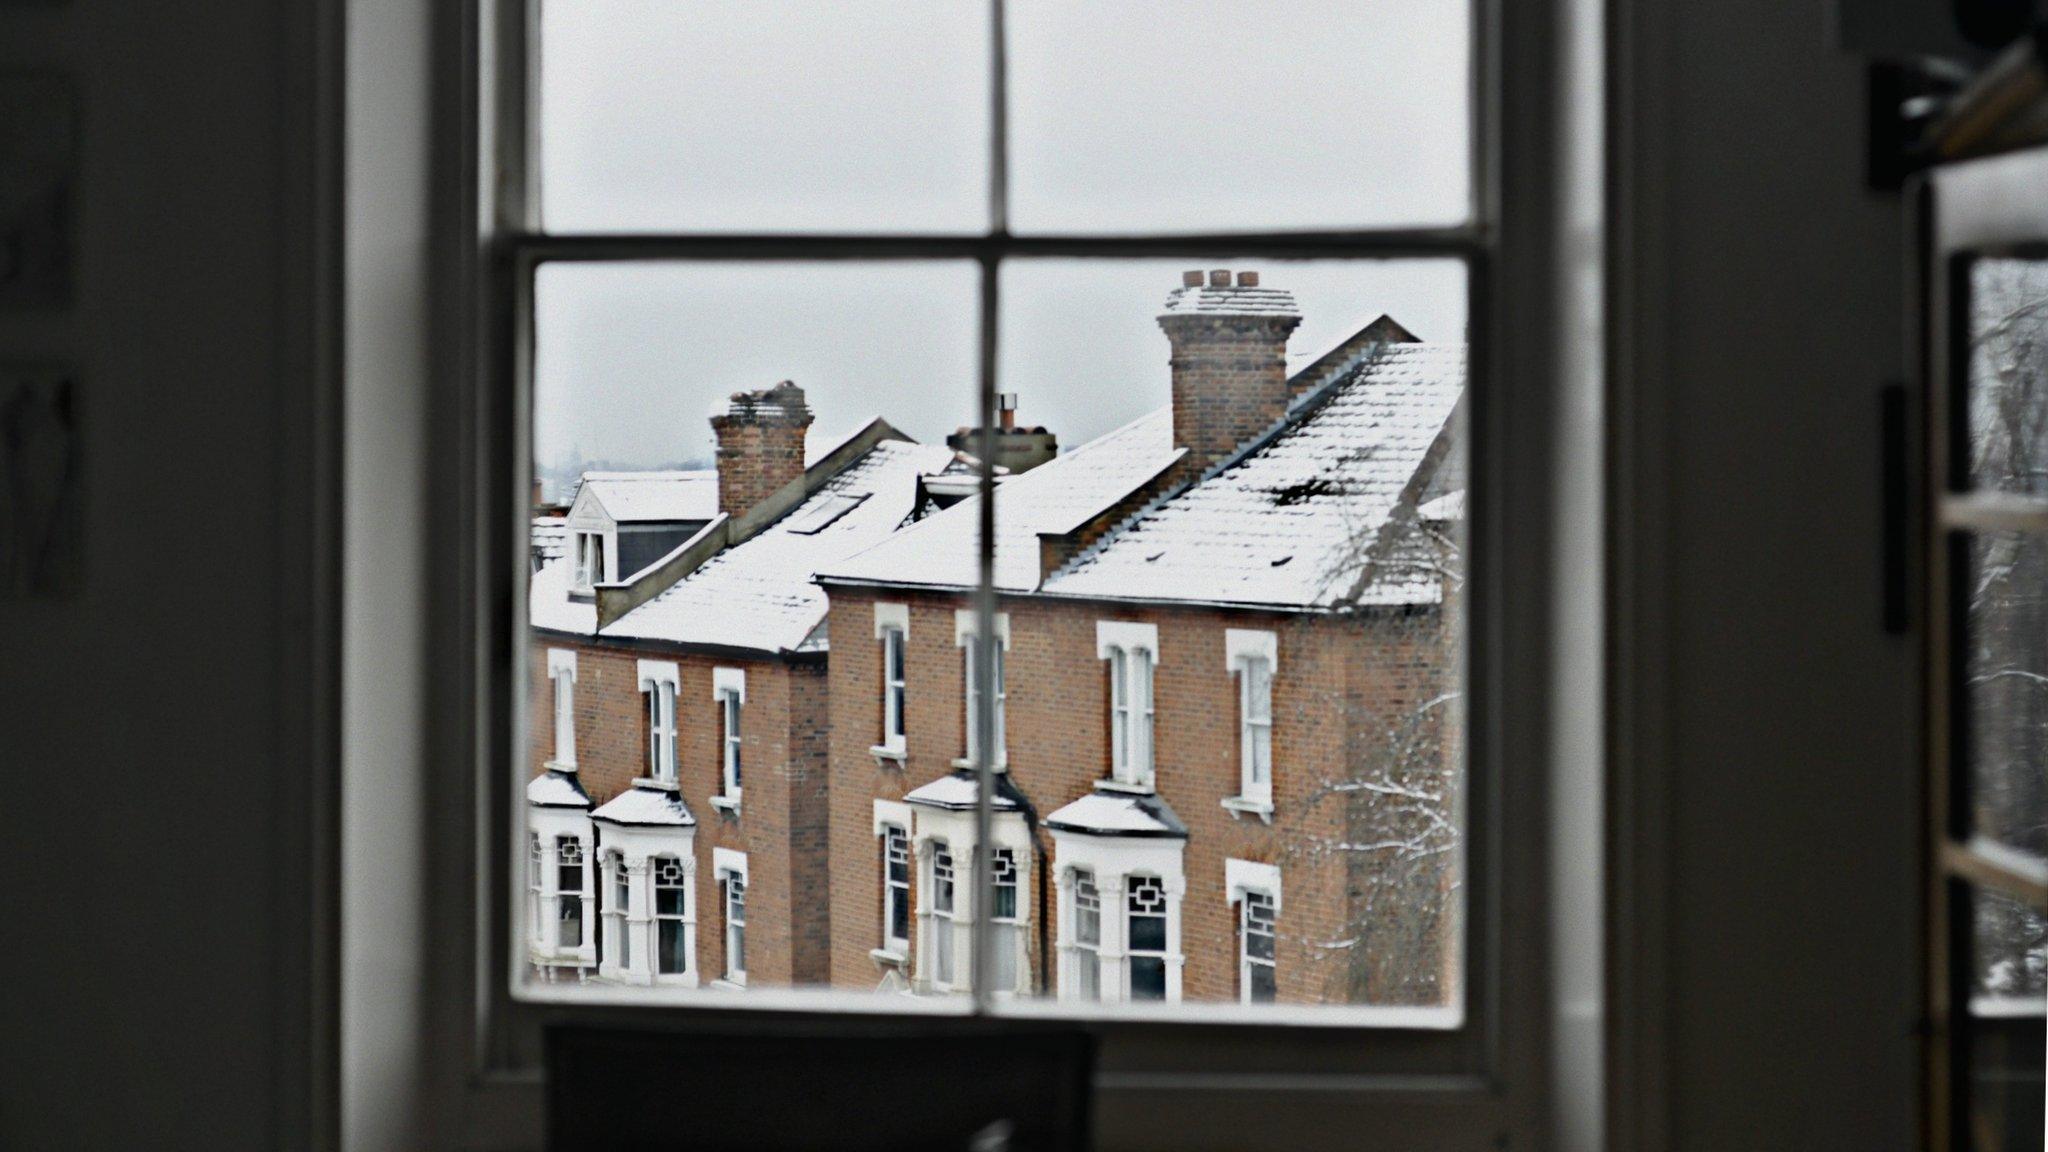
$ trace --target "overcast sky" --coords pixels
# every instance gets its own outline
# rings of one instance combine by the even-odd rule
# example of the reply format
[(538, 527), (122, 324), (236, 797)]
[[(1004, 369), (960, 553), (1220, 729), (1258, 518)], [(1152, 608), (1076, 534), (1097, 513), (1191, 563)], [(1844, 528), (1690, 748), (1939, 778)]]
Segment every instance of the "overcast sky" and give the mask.
[[(1019, 232), (1246, 230), (1450, 222), (1463, 217), (1467, 200), (1466, 5), (1446, 0), (1381, 0), (1350, 6), (1314, 0), (1013, 0), (1009, 9), (1012, 227)], [(543, 42), (543, 196), (548, 227), (563, 231), (976, 231), (986, 224), (987, 4), (967, 0), (546, 0)], [(537, 291), (536, 457), (550, 465), (568, 452), (640, 465), (707, 454), (709, 410), (731, 391), (792, 379), (807, 389), (823, 435), (881, 413), (920, 439), (941, 437), (973, 411), (976, 281), (971, 266), (895, 265), (557, 265), (543, 269)], [(1153, 319), (1182, 267), (1259, 267), (1269, 285), (1294, 290), (1306, 317), (1289, 350), (1301, 364), (1384, 311), (1431, 340), (1463, 338), (1464, 278), (1455, 262), (1253, 263), (1211, 255), (1164, 261), (1050, 261), (1011, 265), (1003, 276), (1003, 388), (1021, 393), (1022, 419), (1051, 426), (1070, 447), (1166, 401), (1166, 344)]]

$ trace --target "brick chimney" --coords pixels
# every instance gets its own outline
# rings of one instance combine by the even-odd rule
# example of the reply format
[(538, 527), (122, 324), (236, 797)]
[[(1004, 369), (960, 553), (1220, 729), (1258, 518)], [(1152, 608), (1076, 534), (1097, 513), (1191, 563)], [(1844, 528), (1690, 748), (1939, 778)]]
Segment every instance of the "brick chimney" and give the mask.
[(1190, 450), (1184, 467), (1199, 473), (1272, 425), (1283, 416), (1291, 398), (1287, 384), (1286, 343), (1302, 319), (1291, 292), (1260, 287), (1258, 272), (1186, 271), (1181, 286), (1170, 294), (1158, 321), (1171, 343), (1172, 418), (1174, 445)]
[(805, 433), (813, 418), (802, 389), (788, 380), (762, 391), (733, 393), (727, 411), (710, 419), (717, 440), (716, 457), (720, 510), (736, 520), (804, 474)]

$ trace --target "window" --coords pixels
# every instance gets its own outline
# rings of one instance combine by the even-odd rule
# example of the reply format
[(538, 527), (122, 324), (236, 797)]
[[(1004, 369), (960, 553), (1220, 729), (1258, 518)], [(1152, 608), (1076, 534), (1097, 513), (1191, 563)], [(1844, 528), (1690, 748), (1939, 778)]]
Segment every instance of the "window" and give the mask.
[(543, 892), (545, 865), (544, 849), (541, 837), (538, 832), (529, 832), (527, 837), (528, 843), (528, 934), (534, 942), (544, 941), (548, 921), (544, 914), (544, 903)]
[(679, 672), (676, 664), (643, 660), (639, 662), (639, 689), (646, 695), (648, 745), (647, 776), (661, 784), (674, 785), (678, 781), (676, 700), (678, 692)]
[(1098, 623), (1098, 654), (1107, 661), (1110, 711), (1110, 753), (1113, 782), (1135, 788), (1150, 789), (1154, 786), (1153, 742), (1153, 683), (1158, 637), (1156, 625), (1103, 623)]
[(991, 951), (994, 968), (989, 983), (997, 991), (1018, 992), (1025, 943), (1024, 928), (1020, 916), (1019, 881), (1016, 851), (999, 847), (992, 852), (992, 902), (989, 914), (993, 936)]
[(556, 928), (555, 945), (560, 948), (581, 948), (586, 938), (585, 885), (586, 881), (585, 850), (581, 841), (571, 837), (558, 837), (557, 842)]
[(747, 860), (746, 855), (718, 847), (713, 854), (715, 874), (720, 887), (724, 929), (724, 956), (723, 981), (730, 986), (742, 987), (746, 986), (746, 911), (745, 904), (748, 881)]
[(574, 686), (576, 678), (576, 656), (574, 650), (550, 649), (547, 655), (549, 676), (553, 686), (554, 745), (553, 764), (566, 768), (573, 767), (576, 763), (574, 713)]
[(1226, 655), (1228, 667), (1236, 673), (1238, 692), (1240, 792), (1237, 798), (1245, 806), (1270, 817), (1272, 802), (1272, 688), (1277, 649), (1276, 635), (1272, 632), (1232, 629), (1226, 631)]
[(585, 590), (607, 580), (603, 534), (594, 532), (578, 532), (574, 534), (575, 586)]
[(1127, 936), (1129, 952), (1129, 996), (1133, 1001), (1164, 1000), (1168, 998), (1167, 963), (1168, 946), (1167, 899), (1163, 881), (1153, 876), (1134, 876), (1129, 879), (1127, 894), (1128, 905)]
[(882, 701), (883, 729), (881, 745), (885, 750), (900, 753), (906, 749), (906, 628), (892, 624), (881, 627), (883, 697)]
[[(976, 761), (978, 732), (976, 717), (981, 707), (981, 685), (978, 664), (983, 648), (977, 641), (976, 614), (970, 610), (959, 610), (956, 614), (956, 641), (962, 652), (964, 712), (963, 719), (965, 753), (962, 764), (970, 764)], [(1009, 619), (1007, 613), (997, 613), (996, 618), (996, 644), (993, 649), (992, 678), (993, 691), (991, 701), (993, 742), (991, 761), (999, 767), (1006, 763), (1004, 663), (1009, 640)]]
[(955, 926), (954, 917), (955, 895), (955, 879), (952, 854), (944, 842), (933, 842), (931, 852), (931, 914), (928, 934), (931, 941), (932, 982), (942, 989), (951, 989), (955, 977)]
[(1270, 1003), (1275, 1000), (1277, 987), (1276, 958), (1275, 906), (1271, 897), (1263, 892), (1246, 892), (1240, 903), (1240, 992), (1245, 1003)]
[(628, 919), (631, 902), (631, 888), (630, 875), (625, 856), (619, 852), (605, 853), (606, 871), (609, 879), (608, 898), (605, 914), (606, 932), (603, 945), (606, 957), (611, 966), (629, 972), (635, 967), (630, 942), (630, 927)]
[(884, 828), (883, 861), (884, 883), (883, 908), (883, 927), (884, 949), (898, 953), (907, 952), (909, 943), (910, 903), (910, 851), (908, 834), (905, 828), (891, 824)]
[(1071, 875), (1073, 935), (1072, 939), (1074, 983), (1069, 998), (1090, 1001), (1101, 1000), (1101, 975), (1100, 966), (1101, 931), (1100, 898), (1093, 873), (1077, 870)]
[(658, 975), (683, 975), (692, 970), (688, 917), (689, 875), (681, 859), (671, 856), (656, 856), (651, 861), (656, 937), (656, 970)]
[(745, 693), (744, 673), (739, 669), (719, 668), (714, 671), (714, 692), (719, 711), (720, 763), (720, 798), (736, 806), (742, 795), (742, 709)]

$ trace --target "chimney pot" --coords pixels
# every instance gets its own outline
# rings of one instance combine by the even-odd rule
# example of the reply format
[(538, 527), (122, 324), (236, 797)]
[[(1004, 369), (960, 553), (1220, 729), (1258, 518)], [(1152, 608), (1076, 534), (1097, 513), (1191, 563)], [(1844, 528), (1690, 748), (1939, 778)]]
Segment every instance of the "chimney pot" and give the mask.
[(1229, 269), (1216, 269), (1209, 272), (1209, 287), (1231, 287), (1231, 274)]
[(1183, 272), (1182, 283), (1183, 287), (1201, 287), (1203, 282), (1203, 273), (1199, 270), (1191, 270)]
[(1257, 287), (1259, 283), (1259, 273), (1255, 271), (1242, 271), (1237, 274), (1237, 286), (1246, 288)]

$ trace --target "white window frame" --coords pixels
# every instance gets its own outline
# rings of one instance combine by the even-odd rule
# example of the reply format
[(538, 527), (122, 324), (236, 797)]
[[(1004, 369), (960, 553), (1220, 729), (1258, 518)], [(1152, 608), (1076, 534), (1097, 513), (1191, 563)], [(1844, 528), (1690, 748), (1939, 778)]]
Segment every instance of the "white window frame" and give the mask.
[(1181, 1003), (1185, 960), (1182, 943), (1183, 908), (1187, 887), (1184, 865), (1187, 840), (1164, 837), (1133, 837), (1084, 833), (1055, 828), (1051, 832), (1054, 843), (1053, 864), (1060, 888), (1056, 932), (1058, 959), (1056, 994), (1059, 1001), (1080, 1002), (1077, 965), (1086, 950), (1077, 936), (1074, 879), (1077, 872), (1092, 873), (1100, 900), (1100, 943), (1094, 951), (1099, 964), (1101, 1003), (1131, 1005), (1128, 924), (1128, 878), (1138, 875), (1158, 879), (1166, 897), (1166, 949), (1162, 954), (1166, 977), (1166, 1004)]
[(577, 654), (573, 649), (551, 648), (547, 652), (547, 671), (553, 688), (554, 756), (548, 763), (549, 768), (570, 771), (576, 768), (574, 708), (574, 687), (577, 677)]
[[(1239, 795), (1224, 799), (1226, 809), (1253, 812), (1270, 824), (1274, 812), (1273, 693), (1278, 671), (1277, 635), (1274, 631), (1230, 628), (1225, 633), (1226, 668), (1236, 678), (1239, 728)], [(1263, 719), (1255, 716), (1255, 669), (1262, 669), (1266, 694)], [(1259, 734), (1262, 729), (1265, 737), (1265, 779), (1257, 779), (1256, 762)]]
[[(722, 976), (712, 984), (743, 989), (747, 983), (745, 964), (745, 901), (749, 886), (746, 854), (723, 848), (714, 848), (714, 873), (720, 898), (720, 917), (724, 944)], [(742, 913), (737, 919), (732, 915), (735, 904), (731, 886), (736, 881), (739, 886), (738, 906)], [(732, 957), (737, 950), (742, 962), (736, 966)]]
[[(600, 972), (608, 974), (610, 969), (629, 979), (634, 968), (633, 957), (632, 926), (627, 919), (632, 909), (634, 887), (632, 869), (623, 852), (615, 847), (603, 851), (604, 871), (601, 908), (604, 937), (601, 949)], [(619, 899), (623, 890), (624, 900)]]
[[(617, 824), (600, 817), (599, 837), (607, 854), (617, 852), (624, 858), (629, 878), (629, 897), (624, 919), (632, 963), (625, 966), (609, 956), (599, 970), (600, 978), (613, 982), (643, 986), (698, 987), (699, 982), (696, 930), (698, 898), (695, 891), (697, 870), (693, 827)], [(680, 919), (685, 966), (682, 972), (661, 972), (659, 965), (659, 922), (678, 919), (659, 914), (655, 876), (656, 860), (667, 858), (679, 862), (684, 898)]]
[(679, 667), (676, 663), (643, 659), (637, 662), (638, 689), (647, 696), (648, 734), (648, 750), (646, 779), (665, 787), (674, 788), (679, 784), (677, 699), (680, 693)]
[[(695, 984), (697, 977), (695, 930), (694, 856), (686, 852), (655, 852), (644, 859), (647, 895), (645, 912), (648, 923), (648, 950), (652, 956), (648, 968), (656, 981)], [(673, 923), (680, 937), (683, 966), (679, 971), (667, 971), (662, 966), (663, 949), (661, 943), (662, 929)], [(662, 891), (671, 888), (681, 892), (682, 909), (678, 914), (661, 911), (660, 898)], [(681, 882), (673, 885), (662, 884), (658, 869), (667, 861), (675, 862)]]
[[(1026, 899), (1030, 890), (1025, 871), (1029, 863), (1029, 855), (1013, 847), (998, 845), (991, 848), (991, 899), (987, 915), (988, 922), (999, 929), (992, 943), (991, 952), (997, 962), (990, 974), (990, 987), (997, 996), (1029, 993), (1028, 910)], [(1005, 860), (1008, 864), (1013, 911), (1007, 916), (998, 914), (1000, 896), (1004, 887), (1003, 876)], [(1010, 979), (1006, 982), (1003, 978), (1004, 968), (1009, 969)]]
[(571, 533), (573, 572), (572, 586), (575, 590), (587, 592), (599, 584), (607, 583), (609, 561), (607, 532), (575, 528)]
[(894, 758), (900, 762), (907, 750), (908, 646), (910, 615), (907, 603), (876, 602), (875, 607), (875, 634), (881, 649), (880, 679), (882, 698), (882, 740), (870, 750), (879, 758)]
[[(598, 963), (596, 939), (601, 927), (598, 910), (600, 860), (595, 832), (587, 810), (575, 808), (526, 807), (523, 812), (528, 834), (538, 839), (538, 885), (530, 874), (528, 882), (529, 915), (536, 915), (527, 939), (528, 961), (542, 970), (544, 978), (554, 982), (564, 971), (595, 970)], [(581, 889), (567, 892), (561, 887), (561, 844), (572, 841), (579, 845), (583, 858)], [(563, 946), (560, 942), (560, 913), (564, 894), (580, 898), (580, 945)], [(527, 848), (529, 868), (535, 860), (530, 838)]]
[(1104, 662), (1108, 679), (1110, 716), (1108, 728), (1111, 768), (1110, 785), (1130, 790), (1152, 792), (1157, 780), (1155, 698), (1159, 661), (1159, 638), (1156, 624), (1124, 621), (1097, 621), (1097, 657)]
[[(979, 696), (976, 661), (980, 649), (977, 643), (979, 633), (977, 615), (972, 609), (958, 609), (955, 613), (955, 643), (962, 653), (963, 721), (963, 755), (954, 762), (955, 767), (971, 767), (975, 765), (977, 728), (973, 720)], [(995, 613), (996, 659), (994, 671), (993, 718), (994, 743), (992, 765), (1000, 770), (1007, 769), (1006, 711), (1006, 688), (1005, 683), (1007, 652), (1010, 645), (1010, 618), (1007, 612)]]
[(924, 943), (916, 973), (919, 988), (936, 993), (951, 992), (965, 984), (971, 951), (959, 945), (960, 923), (956, 918), (963, 910), (962, 905), (968, 898), (967, 871), (944, 838), (927, 838), (919, 842), (922, 878), (919, 914), (920, 935)]
[(743, 799), (743, 747), (745, 687), (745, 671), (739, 668), (717, 667), (713, 675), (713, 699), (718, 711), (719, 754), (719, 792), (712, 802), (720, 807), (735, 811)]
[[(909, 824), (884, 824), (882, 835), (882, 951), (898, 957), (907, 957), (911, 936), (914, 856)], [(903, 929), (900, 936), (895, 931), (895, 924), (900, 911)], [(900, 866), (901, 878), (897, 879), (895, 873)]]
[(1225, 888), (1229, 901), (1237, 910), (1237, 942), (1239, 999), (1241, 1003), (1252, 1003), (1250, 992), (1250, 966), (1257, 962), (1248, 957), (1247, 923), (1249, 911), (1246, 895), (1255, 892), (1271, 901), (1274, 914), (1275, 959), (1265, 965), (1274, 969), (1276, 984), (1278, 976), (1278, 921), (1284, 907), (1281, 871), (1276, 864), (1227, 858), (1225, 862)]

